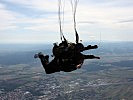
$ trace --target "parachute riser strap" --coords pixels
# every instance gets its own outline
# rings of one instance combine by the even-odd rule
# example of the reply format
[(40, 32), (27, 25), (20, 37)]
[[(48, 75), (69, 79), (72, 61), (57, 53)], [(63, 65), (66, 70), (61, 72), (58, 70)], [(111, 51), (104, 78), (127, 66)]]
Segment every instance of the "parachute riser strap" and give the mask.
[(60, 34), (61, 42), (62, 40), (62, 33), (61, 20), (60, 12), (61, 10), (61, 0), (58, 0), (58, 11), (59, 23)]
[[(61, 41), (63, 41), (63, 39), (66, 40), (63, 34), (63, 31), (62, 26), (63, 28), (62, 23), (62, 19), (63, 21), (63, 25), (64, 23), (64, 10), (65, 4), (65, 0), (64, 0), (63, 4), (64, 2), (63, 8), (62, 5), (62, 0), (58, 0), (58, 13), (59, 21), (60, 35)], [(61, 17), (61, 10), (63, 13), (63, 20)]]
[(74, 27), (76, 39), (76, 43), (80, 42), (79, 41), (79, 36), (77, 32), (76, 25), (76, 13), (77, 7), (79, 0), (74, 0), (74, 3), (73, 0), (71, 0), (72, 11), (73, 15)]

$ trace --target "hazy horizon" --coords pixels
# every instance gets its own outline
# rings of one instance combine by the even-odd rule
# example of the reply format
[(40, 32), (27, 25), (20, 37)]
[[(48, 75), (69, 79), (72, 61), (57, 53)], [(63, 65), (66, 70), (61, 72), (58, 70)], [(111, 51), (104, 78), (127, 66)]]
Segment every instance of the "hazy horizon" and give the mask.
[[(39, 44), (47, 44), (45, 45), (49, 44), (47, 45), (53, 45), (53, 43), (58, 43), (58, 44), (62, 42), (60, 41), (54, 41), (52, 42), (0, 42), (0, 44), (12, 44), (10, 45), (15, 44), (30, 44), (28, 45), (32, 44), (30, 45)], [(105, 40), (101, 40), (103, 41), (98, 40), (100, 41), (96, 41), (90, 40), (92, 41), (83, 41), (79, 43), (84, 43), (82, 44), (87, 43), (97, 43), (98, 46), (100, 43), (125, 43), (130, 42), (128, 43), (133, 42), (133, 40), (131, 41), (132, 40), (126, 41), (113, 41), (109, 40), (111, 41)], [(69, 41), (67, 42), (71, 42), (76, 43), (74, 41)]]

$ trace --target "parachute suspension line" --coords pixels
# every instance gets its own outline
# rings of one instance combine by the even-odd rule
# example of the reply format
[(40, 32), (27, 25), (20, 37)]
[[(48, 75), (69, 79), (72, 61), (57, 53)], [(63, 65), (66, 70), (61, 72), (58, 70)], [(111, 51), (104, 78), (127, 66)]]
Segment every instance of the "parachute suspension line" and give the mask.
[(61, 0), (58, 0), (58, 11), (59, 23), (60, 34), (61, 42), (62, 40), (62, 31), (61, 18), (60, 14), (61, 12)]
[[(62, 42), (64, 38), (65, 42), (66, 40), (66, 39), (63, 34), (63, 28), (62, 30), (64, 23), (64, 12), (65, 4), (65, 0), (64, 1), (64, 3), (62, 0), (58, 0), (58, 12), (59, 22), (60, 36)], [(62, 22), (63, 20), (63, 24), (62, 26)], [(62, 15), (62, 16), (61, 17), (61, 15)], [(62, 17), (63, 17), (63, 18), (62, 19)]]
[(71, 0), (72, 11), (74, 24), (74, 28), (76, 37), (76, 43), (80, 42), (79, 41), (79, 37), (76, 27), (76, 15), (77, 7), (79, 0)]

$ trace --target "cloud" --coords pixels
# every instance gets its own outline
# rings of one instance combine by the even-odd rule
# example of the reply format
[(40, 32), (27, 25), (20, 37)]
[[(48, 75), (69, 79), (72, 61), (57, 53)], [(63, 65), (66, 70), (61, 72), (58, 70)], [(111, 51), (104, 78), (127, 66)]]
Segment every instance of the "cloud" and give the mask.
[[(33, 35), (29, 33), (32, 33), (37, 32), (37, 33), (41, 38), (41, 33), (45, 33), (48, 37), (51, 35), (50, 33), (58, 32), (59, 28), (58, 21), (58, 12), (57, 14), (58, 6), (58, 0), (2, 0), (2, 2), (0, 1), (0, 30), (1, 31), (5, 30), (4, 34), (10, 34), (5, 31), (13, 30), (15, 31), (10, 31), (10, 33), (14, 32), (14, 36), (21, 33), (22, 34), (24, 38), (27, 35)], [(113, 32), (117, 34), (118, 31), (122, 33), (123, 33), (123, 30), (132, 30), (133, 26), (132, 19), (127, 18), (132, 18), (133, 14), (133, 5), (133, 1), (131, 0), (81, 0), (78, 5), (76, 18), (78, 31), (85, 33), (89, 35), (91, 35), (88, 33), (96, 33), (100, 31), (106, 32), (110, 33), (107, 31)], [(69, 33), (74, 33), (73, 30), (73, 22), (70, 2), (66, 0), (64, 22), (64, 31), (66, 34)], [(126, 19), (128, 20), (120, 20), (122, 19)], [(36, 41), (36, 38), (32, 39), (34, 40), (35, 39)], [(24, 33), (23, 35), (22, 33), (23, 31)], [(72, 36), (69, 34), (68, 34), (68, 35)], [(14, 9), (17, 8), (19, 9)], [(58, 34), (54, 35), (55, 36)], [(86, 38), (85, 36), (84, 39)]]
[(57, 1), (55, 0), (5, 0), (6, 2), (15, 3), (13, 4), (18, 4), (24, 7), (29, 8), (36, 10), (49, 11), (49, 12), (52, 11), (50, 12), (58, 11), (54, 8), (57, 8)]
[(99, 22), (91, 21), (80, 21), (77, 23), (82, 24), (95, 24)]
[(117, 22), (119, 23), (132, 23), (133, 21), (133, 19), (126, 19), (128, 20), (123, 20)]
[(7, 10), (6, 9), (5, 4), (4, 6), (1, 2), (0, 4), (0, 30), (13, 29), (17, 27), (18, 26), (15, 26), (13, 21), (16, 19), (14, 15), (15, 14)]

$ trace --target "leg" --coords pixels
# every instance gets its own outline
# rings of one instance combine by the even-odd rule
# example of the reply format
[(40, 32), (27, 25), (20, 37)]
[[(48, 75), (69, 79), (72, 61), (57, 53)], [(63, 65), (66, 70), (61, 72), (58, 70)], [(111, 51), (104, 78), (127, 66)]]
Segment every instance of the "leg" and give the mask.
[(93, 55), (84, 55), (84, 59), (99, 59), (101, 58)]
[(46, 73), (49, 74), (57, 72), (60, 72), (60, 68), (59, 65), (58, 65), (56, 60), (54, 59), (49, 63), (44, 65), (42, 61), (41, 61)]
[[(41, 62), (42, 63), (43, 67), (45, 69), (46, 74), (50, 74), (55, 72), (59, 72), (60, 70), (56, 60), (55, 59), (51, 61), (51, 62), (49, 63), (49, 56), (47, 55), (45, 56), (42, 53), (38, 53), (37, 57), (38, 56), (38, 58), (40, 58)], [(35, 56), (36, 56), (36, 55)], [(35, 57), (36, 58), (36, 57)]]

